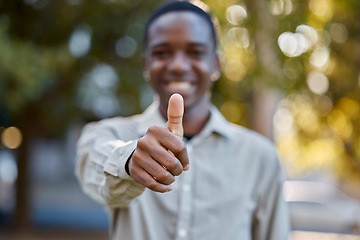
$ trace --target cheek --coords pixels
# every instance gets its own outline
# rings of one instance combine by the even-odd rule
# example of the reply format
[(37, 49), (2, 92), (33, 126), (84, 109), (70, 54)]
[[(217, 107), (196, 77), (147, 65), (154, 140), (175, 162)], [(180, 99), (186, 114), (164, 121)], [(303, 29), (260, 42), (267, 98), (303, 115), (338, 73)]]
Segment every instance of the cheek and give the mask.
[(210, 85), (210, 77), (213, 70), (210, 65), (206, 63), (201, 63), (203, 64), (198, 64), (195, 69), (196, 69), (197, 73), (202, 85)]
[(156, 74), (164, 68), (164, 64), (163, 62), (154, 60), (150, 65), (149, 70), (150, 70), (150, 74)]
[(197, 63), (196, 66), (197, 69), (202, 72), (203, 75), (208, 75), (210, 76), (215, 66), (214, 65), (211, 61), (207, 60), (203, 60), (203, 61)]

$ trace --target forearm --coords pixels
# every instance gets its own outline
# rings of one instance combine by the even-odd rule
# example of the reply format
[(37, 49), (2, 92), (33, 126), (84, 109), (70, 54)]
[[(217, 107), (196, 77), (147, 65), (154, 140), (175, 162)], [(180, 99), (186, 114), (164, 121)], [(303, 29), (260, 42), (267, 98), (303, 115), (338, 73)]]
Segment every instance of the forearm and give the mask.
[(144, 187), (135, 182), (125, 171), (125, 165), (126, 161), (136, 147), (136, 141), (129, 141), (125, 142), (120, 140), (114, 140), (115, 136), (105, 132), (99, 133), (99, 131), (91, 128), (87, 128), (79, 140), (78, 145), (78, 152), (76, 170), (76, 175), (84, 192), (96, 201), (109, 207), (127, 207), (130, 201), (142, 193), (144, 189)]

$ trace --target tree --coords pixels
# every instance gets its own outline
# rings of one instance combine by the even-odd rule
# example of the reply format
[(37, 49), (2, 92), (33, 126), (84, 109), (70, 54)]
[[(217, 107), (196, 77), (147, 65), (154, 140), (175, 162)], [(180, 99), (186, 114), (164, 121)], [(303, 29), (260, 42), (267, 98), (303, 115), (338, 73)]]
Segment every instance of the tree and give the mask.
[[(360, 12), (360, 1), (320, 0), (299, 1), (295, 0), (226, 0), (194, 1), (204, 8), (208, 6), (218, 22), (223, 71), (222, 79), (214, 84), (213, 101), (230, 121), (252, 128), (274, 139), (289, 173), (295, 175), (314, 169), (325, 167), (332, 170), (344, 182), (360, 183), (360, 123), (360, 79), (359, 75), (360, 49), (359, 43), (360, 23), (357, 18)], [(27, 183), (26, 169), (28, 164), (27, 155), (29, 143), (36, 137), (61, 137), (71, 123), (79, 121), (85, 122), (115, 115), (129, 115), (140, 112), (152, 101), (152, 93), (148, 84), (142, 80), (141, 58), (142, 50), (142, 28), (148, 14), (160, 1), (135, 1), (113, 0), (90, 1), (78, 0), (50, 1), (41, 0), (27, 1), (0, 1), (0, 127), (16, 126), (23, 132), (24, 142), (18, 150), (18, 165), (19, 171), (18, 188), (17, 219), (26, 219)], [(274, 122), (275, 131), (272, 137), (270, 122), (276, 107)]]

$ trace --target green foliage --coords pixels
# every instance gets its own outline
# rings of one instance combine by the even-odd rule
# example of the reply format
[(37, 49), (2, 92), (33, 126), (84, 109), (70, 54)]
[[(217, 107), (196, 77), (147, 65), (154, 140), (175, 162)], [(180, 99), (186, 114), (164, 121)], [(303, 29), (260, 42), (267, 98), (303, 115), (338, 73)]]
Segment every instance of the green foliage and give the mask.
[[(222, 58), (223, 76), (214, 86), (213, 101), (230, 121), (250, 127), (258, 90), (265, 92), (271, 89), (280, 92), (284, 98), (278, 108), (292, 119), (292, 130), (285, 136), (283, 131), (275, 140), (287, 164), (299, 166), (297, 173), (325, 165), (330, 166), (342, 177), (360, 178), (359, 174), (360, 158), (358, 148), (360, 140), (360, 116), (356, 112), (360, 103), (360, 44), (360, 3), (356, 0), (343, 1), (339, 0), (244, 0), (205, 0), (219, 24), (220, 49)], [(141, 112), (152, 100), (149, 84), (143, 81), (141, 63), (143, 25), (149, 13), (160, 1), (146, 1), (104, 0), (96, 1), (74, 0), (52, 1), (18, 1), (0, 1), (0, 113), (1, 125), (22, 124), (25, 119), (33, 121), (31, 127), (47, 136), (60, 134), (74, 121), (89, 121), (113, 115), (129, 115)], [(285, 32), (292, 36), (297, 33), (299, 25), (305, 25), (315, 29), (317, 40), (305, 51), (297, 55), (285, 54), (279, 46), (279, 36)], [(71, 53), (70, 42), (77, 30), (90, 36), (90, 48), (77, 56)], [(325, 92), (317, 93), (309, 85), (309, 75), (315, 71), (328, 79), (329, 87)], [(247, 15), (241, 19), (235, 17), (231, 24), (227, 10), (232, 5), (238, 5), (245, 9)], [(329, 58), (325, 65), (314, 65), (314, 59), (328, 53)], [(332, 155), (321, 155), (320, 147), (330, 148), (337, 146)], [(325, 161), (327, 157), (334, 160)]]

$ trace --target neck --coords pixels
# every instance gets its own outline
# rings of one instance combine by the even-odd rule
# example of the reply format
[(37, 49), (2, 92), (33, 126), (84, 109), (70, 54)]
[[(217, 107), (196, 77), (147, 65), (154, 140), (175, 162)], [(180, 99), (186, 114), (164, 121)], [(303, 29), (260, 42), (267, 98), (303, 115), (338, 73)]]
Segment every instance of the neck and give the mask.
[(199, 103), (199, 107), (195, 107), (187, 109), (185, 109), (183, 120), (184, 135), (191, 136), (193, 136), (199, 134), (204, 127), (208, 121), (210, 117), (210, 103), (206, 100), (207, 101), (201, 100), (205, 102)]

